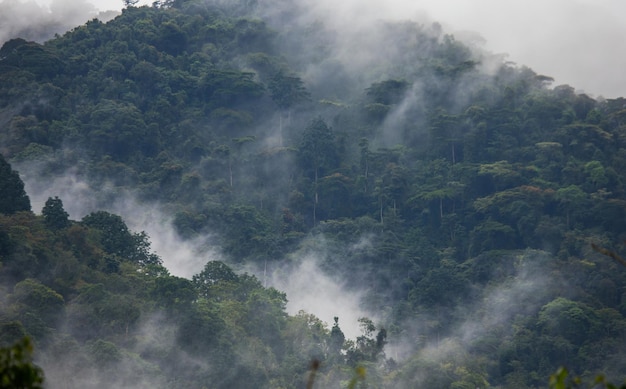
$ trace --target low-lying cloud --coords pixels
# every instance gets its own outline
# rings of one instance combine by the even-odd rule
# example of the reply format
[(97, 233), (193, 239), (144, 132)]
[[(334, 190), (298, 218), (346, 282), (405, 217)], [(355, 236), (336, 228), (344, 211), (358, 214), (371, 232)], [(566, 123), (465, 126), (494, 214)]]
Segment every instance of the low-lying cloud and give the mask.
[(152, 250), (162, 258), (164, 265), (172, 275), (189, 278), (201, 271), (208, 261), (222, 259), (218, 248), (210, 244), (211, 236), (205, 235), (193, 240), (184, 240), (179, 237), (173, 225), (173, 218), (156, 203), (150, 204), (140, 203), (132, 193), (108, 186), (97, 189), (90, 186), (75, 172), (69, 171), (59, 176), (43, 178), (35, 165), (18, 167), (34, 212), (39, 214), (48, 198), (58, 196), (63, 202), (64, 208), (72, 220), (80, 220), (89, 213), (104, 210), (121, 216), (131, 231), (137, 232), (145, 231), (150, 238)]
[(347, 338), (353, 339), (361, 335), (358, 319), (365, 317), (377, 319), (361, 307), (362, 293), (346, 286), (339, 280), (321, 270), (318, 256), (323, 254), (311, 252), (303, 255), (294, 255), (294, 263), (286, 263), (278, 264), (278, 268), (271, 271), (268, 281), (268, 286), (272, 286), (279, 290), (286, 292), (288, 300), (286, 309), (289, 314), (294, 315), (303, 310), (316, 316), (329, 325), (334, 322), (334, 317), (339, 317), (339, 325)]
[[(339, 2), (328, 0), (299, 0), (310, 17), (331, 23), (338, 36), (351, 36), (352, 32), (377, 20), (389, 19), (394, 20), (435, 21), (443, 24), (445, 33), (452, 33), (458, 38), (466, 38), (494, 53), (506, 53), (510, 61), (530, 67), (538, 73), (555, 78), (555, 85), (567, 84), (596, 97), (615, 98), (626, 94), (626, 79), (622, 75), (626, 62), (626, 42), (622, 39), (626, 34), (626, 25), (620, 17), (626, 13), (626, 2), (619, 0), (556, 0), (548, 2), (538, 0), (507, 2), (492, 0), (467, 1), (461, 0), (440, 1), (436, 0), (351, 0)], [(123, 2), (119, 0), (2, 0), (0, 4), (0, 43), (17, 36), (38, 41), (52, 38), (55, 33), (62, 33), (97, 16), (102, 20), (107, 20), (107, 15), (98, 15), (98, 11), (121, 10)], [(151, 5), (152, 1), (142, 0), (137, 5)]]
[[(152, 250), (162, 258), (164, 265), (172, 275), (189, 278), (200, 272), (209, 260), (224, 260), (219, 247), (212, 245), (212, 236), (208, 234), (200, 236), (193, 240), (184, 240), (179, 237), (173, 225), (173, 217), (157, 203), (149, 204), (140, 203), (131, 193), (109, 186), (96, 189), (87, 184), (76, 172), (70, 171), (54, 177), (42, 178), (35, 164), (17, 166), (31, 201), (32, 208), (35, 213), (40, 213), (48, 198), (58, 196), (63, 202), (64, 208), (72, 220), (79, 220), (89, 213), (104, 210), (121, 216), (132, 231), (145, 231), (150, 238)], [(327, 324), (332, 324), (335, 316), (340, 318), (340, 325), (346, 336), (353, 339), (361, 335), (358, 319), (362, 317), (376, 318), (360, 306), (363, 294), (354, 288), (346, 288), (345, 281), (332, 276), (323, 271), (320, 266), (321, 257), (327, 254), (315, 249), (291, 254), (290, 258), (272, 262), (267, 269), (256, 269), (252, 271), (265, 286), (271, 286), (286, 293), (288, 298), (287, 313), (294, 315), (303, 310), (316, 316)], [(318, 243), (315, 247), (324, 247)]]
[(30, 41), (43, 42), (54, 37), (55, 34), (62, 34), (94, 18), (98, 18), (103, 21), (111, 20), (118, 12), (99, 12), (95, 5), (85, 0), (53, 0), (44, 4), (33, 0), (1, 0), (0, 5), (0, 46), (8, 40), (19, 37)]

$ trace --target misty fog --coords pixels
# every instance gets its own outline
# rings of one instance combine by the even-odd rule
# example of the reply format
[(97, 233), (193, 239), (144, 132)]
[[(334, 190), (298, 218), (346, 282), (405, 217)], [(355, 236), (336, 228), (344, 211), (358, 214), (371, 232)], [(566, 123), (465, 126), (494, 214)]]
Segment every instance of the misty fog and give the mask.
[(98, 18), (103, 21), (107, 21), (116, 16), (119, 12), (105, 12), (110, 9), (97, 9), (96, 5), (86, 0), (53, 0), (49, 2), (40, 2), (33, 0), (1, 0), (0, 5), (0, 43), (13, 38), (21, 38), (38, 42), (43, 42), (54, 37), (55, 34), (62, 34), (94, 18)]
[[(203, 119), (176, 124), (139, 128), (180, 134), (199, 156), (174, 165), (166, 152), (149, 156), (153, 171), (132, 170), (128, 183), (118, 186), (104, 177), (89, 177), (88, 150), (73, 149), (81, 163), (62, 172), (61, 150), (54, 161), (49, 146), (39, 163), (23, 161), (19, 152), (13, 167), (19, 171), (34, 212), (39, 215), (48, 197), (59, 196), (72, 221), (101, 209), (121, 216), (132, 232), (145, 231), (170, 274), (190, 280), (210, 261), (223, 261), (238, 274), (253, 274), (263, 286), (286, 292), (286, 312), (294, 317), (300, 310), (317, 316), (329, 330), (335, 316), (347, 338), (353, 340), (364, 334), (358, 319), (369, 317), (379, 330), (393, 323), (384, 356), (404, 365), (397, 372), (415, 387), (428, 386), (432, 376), (421, 367), (430, 365), (462, 375), (466, 366), (489, 372), (510, 367), (479, 366), (470, 350), (492, 353), (502, 338), (510, 338), (557, 296), (570, 299), (585, 294), (573, 286), (575, 279), (552, 274), (569, 252), (561, 247), (551, 247), (546, 236), (565, 236), (563, 246), (577, 252), (576, 263), (587, 271), (600, 272), (587, 245), (598, 236), (571, 237), (584, 222), (570, 225), (571, 200), (558, 185), (561, 181), (544, 179), (540, 148), (574, 148), (578, 144), (532, 139), (514, 166), (501, 156), (503, 145), (523, 143), (524, 131), (558, 128), (557, 137), (568, 131), (579, 131), (577, 120), (590, 120), (588, 130), (604, 142), (611, 137), (595, 120), (590, 100), (564, 88), (560, 89), (582, 113), (556, 105), (553, 111), (569, 117), (544, 123), (532, 117), (506, 135), (507, 126), (482, 120), (488, 110), (500, 104), (498, 92), (468, 108), (478, 93), (491, 93), (522, 69), (532, 82), (542, 83), (528, 68), (556, 80), (547, 90), (564, 83), (593, 96), (611, 97), (625, 94), (626, 26), (619, 18), (626, 13), (626, 4), (616, 1), (499, 2), (494, 0), (441, 2), (426, 0), (359, 1), (297, 0), (300, 16), (284, 21), (279, 0), (267, 0), (276, 7), (260, 8), (259, 15), (268, 18), (270, 26), (309, 32), (310, 26), (323, 26), (308, 35), (319, 53), (298, 42), (304, 35), (286, 33), (279, 42), (301, 56), (298, 72), (314, 98), (305, 102), (302, 110), (288, 108), (258, 115), (258, 123), (246, 112), (211, 106), (196, 110)], [(41, 42), (97, 16), (103, 20), (121, 9), (121, 1), (0, 0), (0, 42), (19, 36)], [(271, 231), (293, 236), (278, 255), (269, 249), (256, 257), (227, 255), (215, 225), (206, 224), (185, 240), (176, 231), (175, 220), (185, 201), (199, 205), (196, 212), (211, 215), (219, 207), (240, 206), (250, 219), (216, 219), (216, 223), (253, 221), (261, 226), (267, 214), (285, 223)], [(318, 221), (318, 166), (299, 169), (302, 141), (311, 112), (332, 117), (327, 133), (337, 137), (348, 162), (331, 167), (320, 177), (321, 199), (328, 202), (326, 220)], [(576, 204), (611, 196), (601, 185), (617, 185), (618, 176), (600, 150), (589, 147), (587, 159), (563, 168), (550, 166), (555, 176), (581, 181)], [(350, 106), (365, 105), (371, 85), (394, 78), (403, 85), (392, 103), (376, 103), (386, 109), (379, 123), (358, 127)], [(140, 319), (133, 352), (151, 351), (152, 340), (163, 335), (165, 345), (175, 345), (176, 324), (164, 322), (158, 314)], [(419, 39), (436, 45), (448, 38), (450, 52), (461, 57), (449, 79), (434, 72), (410, 73), (433, 52)], [(206, 180), (189, 191), (182, 184), (160, 200), (142, 201), (140, 191), (170, 190), (169, 184), (154, 187), (149, 174), (167, 167), (191, 183)], [(77, 368), (69, 356), (55, 360), (53, 347), (44, 352), (41, 362), (55, 372), (51, 376), (56, 383), (64, 382), (63, 371)], [(491, 153), (487, 159), (458, 162), (454, 147), (465, 134), (475, 143), (466, 142), (466, 153)], [(438, 97), (446, 103), (439, 123), (426, 116), (427, 104)], [(506, 217), (488, 208), (509, 197), (520, 199)], [(248, 350), (236, 349), (237, 363), (265, 353), (260, 341)], [(134, 119), (150, 110), (125, 103), (114, 106)], [(132, 388), (162, 387), (164, 378), (156, 375), (153, 382), (117, 383)], [(209, 62), (219, 56), (212, 42), (202, 47), (197, 56)], [(538, 93), (527, 100), (529, 109), (540, 107), (553, 95)], [(80, 371), (74, 383), (104, 377), (104, 371)], [(234, 116), (233, 124), (215, 125), (210, 115)], [(438, 147), (445, 152), (426, 150), (436, 131), (441, 131)], [(185, 355), (190, 366), (210, 366), (212, 362)], [(253, 230), (247, 237), (261, 247), (266, 236)], [(498, 74), (501, 85), (494, 87), (502, 60), (518, 63)], [(481, 258), (483, 244), (487, 237), (495, 242), (486, 256)], [(354, 218), (342, 208), (359, 207), (367, 209)], [(192, 99), (175, 93), (163, 105)], [(499, 144), (489, 139), (486, 130), (501, 131)], [(427, 94), (444, 84), (443, 98)], [(441, 31), (467, 44), (470, 49), (461, 48)], [(54, 174), (44, 160), (48, 155), (58, 167)], [(417, 41), (395, 41), (405, 31)], [(260, 80), (263, 72), (252, 69), (246, 76)], [(415, 224), (398, 234), (404, 218)], [(277, 363), (270, 358), (261, 358), (257, 367)], [(347, 187), (360, 197), (340, 196)], [(584, 304), (596, 303), (595, 297), (583, 296)], [(596, 277), (593, 285), (614, 282)], [(504, 117), (517, 111), (493, 110)], [(307, 211), (293, 217), (289, 208)], [(236, 60), (248, 71), (243, 54)], [(115, 160), (100, 156), (93, 164)], [(131, 360), (135, 356), (121, 353), (120, 360)], [(259, 104), (271, 105), (268, 93)], [(135, 162), (122, 156), (118, 165)], [(452, 269), (456, 278), (446, 278), (445, 271)], [(477, 68), (464, 73), (465, 63)], [(448, 302), (447, 288), (456, 290)], [(252, 197), (256, 189), (267, 197)], [(533, 201), (546, 203), (535, 210)], [(472, 195), (464, 182), (473, 183)], [(193, 81), (211, 79), (194, 75)], [(74, 147), (69, 141), (58, 149)], [(454, 245), (462, 239), (470, 246)], [(314, 101), (319, 95), (330, 100)], [(359, 144), (355, 135), (365, 136)]]
[[(626, 44), (622, 38), (626, 33), (626, 27), (622, 15), (626, 14), (626, 4), (619, 0), (595, 0), (515, 1), (481, 0), (477, 1), (451, 0), (445, 2), (433, 0), (399, 0), (385, 1), (369, 0), (365, 1), (315, 1), (310, 4), (326, 18), (334, 18), (338, 29), (352, 28), (354, 24), (367, 24), (377, 19), (418, 20), (428, 19), (439, 22), (459, 39), (466, 38), (492, 52), (507, 54), (509, 60), (532, 68), (539, 73), (555, 78), (555, 85), (569, 84), (590, 95), (613, 98), (626, 94), (626, 80), (621, 74), (626, 65)], [(120, 10), (123, 5), (122, 0), (82, 0), (78, 1), (52, 0), (4, 0), (0, 5), (0, 15), (6, 15), (0, 24), (0, 43), (22, 33), (24, 38), (39, 40), (73, 27), (95, 16), (97, 11)], [(144, 0), (137, 5), (150, 5), (152, 1)]]

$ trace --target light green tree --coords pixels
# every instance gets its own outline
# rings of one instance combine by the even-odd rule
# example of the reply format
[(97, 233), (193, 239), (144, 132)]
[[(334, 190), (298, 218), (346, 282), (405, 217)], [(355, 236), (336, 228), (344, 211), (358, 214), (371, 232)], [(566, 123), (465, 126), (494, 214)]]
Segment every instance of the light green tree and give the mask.
[(43, 388), (44, 375), (43, 370), (32, 362), (33, 347), (29, 338), (24, 338), (15, 344), (9, 347), (0, 348), (0, 389), (39, 389)]

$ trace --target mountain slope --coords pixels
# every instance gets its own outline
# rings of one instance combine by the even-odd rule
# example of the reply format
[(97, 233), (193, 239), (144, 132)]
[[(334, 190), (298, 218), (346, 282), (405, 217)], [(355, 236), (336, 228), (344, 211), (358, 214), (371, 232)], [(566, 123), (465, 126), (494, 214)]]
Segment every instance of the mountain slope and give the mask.
[[(27, 182), (49, 182), (70, 172), (94, 189), (94, 203), (106, 209), (130, 191), (142, 202), (159, 204), (173, 216), (178, 235), (219, 247), (225, 261), (237, 270), (289, 272), (310, 257), (349, 292), (363, 294), (362, 305), (378, 322), (363, 322), (363, 336), (345, 345), (345, 354), (331, 353), (327, 342), (295, 346), (289, 325), (301, 326), (297, 336), (330, 338), (333, 332), (305, 314), (286, 317), (284, 296), (249, 276), (230, 274), (231, 269), (208, 269), (232, 277), (205, 296), (196, 281), (187, 323), (173, 322), (171, 331), (206, 332), (204, 347), (185, 337), (176, 340), (201, 372), (189, 379), (190, 388), (205, 379), (241, 375), (227, 366), (240, 360), (261, 386), (276, 387), (305, 372), (309, 352), (325, 361), (324, 379), (347, 378), (346, 365), (367, 364), (372, 387), (456, 386), (537, 387), (562, 363), (581, 373), (620, 372), (625, 309), (622, 292), (624, 269), (591, 249), (591, 242), (610, 248), (623, 239), (624, 223), (624, 99), (596, 101), (566, 85), (551, 87), (551, 78), (501, 62), (501, 58), (466, 47), (435, 24), (379, 22), (338, 35), (327, 22), (313, 18), (302, 3), (274, 1), (269, 4), (172, 1), (157, 7), (130, 7), (107, 24), (94, 20), (42, 45), (15, 38), (0, 48), (0, 142), (2, 153), (17, 166)], [(82, 347), (121, 347), (137, 350), (124, 339), (98, 333), (79, 337), (70, 331)], [(78, 281), (61, 276), (70, 292), (62, 293), (55, 284), (36, 275), (19, 275), (8, 288), (35, 278), (65, 300), (83, 292)], [(184, 292), (190, 287), (183, 279), (149, 274), (146, 283), (171, 283)], [(174, 379), (162, 350), (147, 350), (159, 354), (154, 360), (165, 383)], [(196, 365), (194, 358), (213, 358), (217, 352), (225, 355), (218, 365)], [(107, 299), (126, 294), (105, 288), (98, 293)], [(133, 307), (153, 304), (144, 287), (143, 296)], [(245, 383), (226, 379), (215, 386), (236, 387)], [(251, 340), (247, 352), (238, 336), (243, 332)], [(268, 308), (261, 313), (246, 311), (256, 305)], [(131, 277), (134, 268), (121, 268), (123, 277)], [(37, 223), (39, 217), (28, 215), (23, 223)], [(74, 253), (74, 261), (86, 260), (85, 253)], [(88, 300), (82, 309), (101, 309)], [(375, 338), (382, 325), (388, 338)], [(229, 298), (212, 303), (213, 293)]]

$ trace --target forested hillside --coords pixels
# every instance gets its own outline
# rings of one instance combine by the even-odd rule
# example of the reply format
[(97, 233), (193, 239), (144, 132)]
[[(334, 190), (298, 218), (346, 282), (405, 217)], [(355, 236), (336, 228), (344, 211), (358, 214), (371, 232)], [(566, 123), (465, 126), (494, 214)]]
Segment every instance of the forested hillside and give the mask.
[[(35, 346), (35, 361), (43, 368), (49, 388), (304, 388), (312, 360), (320, 361), (314, 387), (423, 388), (544, 388), (559, 365), (587, 378), (601, 373), (618, 383), (626, 377), (626, 267), (593, 249), (592, 244), (620, 253), (626, 225), (626, 99), (592, 99), (567, 85), (553, 86), (551, 78), (456, 40), (436, 23), (382, 21), (340, 29), (303, 2), (288, 0), (267, 1), (169, 0), (147, 7), (129, 7), (106, 24), (95, 19), (41, 45), (16, 37), (0, 47), (0, 324), (0, 346), (29, 335)], [(108, 211), (129, 192), (140, 204), (156, 204), (170, 215), (179, 238), (219, 252), (219, 262), (198, 254), (196, 273), (191, 279), (175, 276), (143, 231), (131, 231), (129, 216)], [(289, 295), (267, 283), (266, 272), (304, 280), (299, 265), (314, 256), (314, 266), (347, 292), (363, 296), (357, 307), (341, 307), (332, 323), (308, 313), (287, 314)], [(49, 183), (68, 175), (91, 188), (97, 207), (74, 221), (63, 207), (85, 199), (57, 197)], [(360, 320), (361, 337), (345, 336), (342, 313), (357, 309), (371, 313)], [(50, 196), (42, 209), (32, 209), (23, 180)]]

